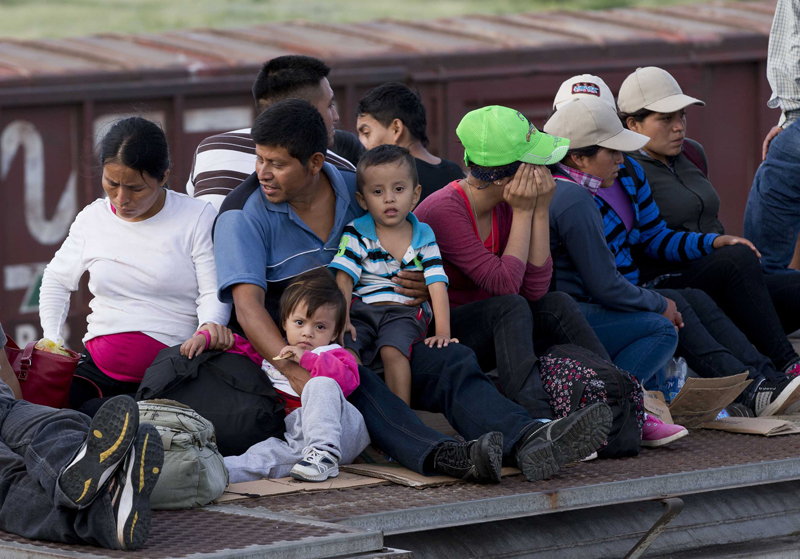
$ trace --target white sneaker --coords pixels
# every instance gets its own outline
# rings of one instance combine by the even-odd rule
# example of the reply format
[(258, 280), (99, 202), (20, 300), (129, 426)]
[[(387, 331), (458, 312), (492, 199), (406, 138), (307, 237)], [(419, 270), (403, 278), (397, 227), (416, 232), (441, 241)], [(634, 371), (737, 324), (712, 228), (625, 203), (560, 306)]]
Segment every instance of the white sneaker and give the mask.
[(293, 466), (289, 476), (302, 481), (315, 482), (324, 481), (330, 477), (335, 477), (339, 475), (338, 460), (335, 456), (326, 451), (313, 448), (309, 448), (304, 452), (304, 456), (302, 460)]

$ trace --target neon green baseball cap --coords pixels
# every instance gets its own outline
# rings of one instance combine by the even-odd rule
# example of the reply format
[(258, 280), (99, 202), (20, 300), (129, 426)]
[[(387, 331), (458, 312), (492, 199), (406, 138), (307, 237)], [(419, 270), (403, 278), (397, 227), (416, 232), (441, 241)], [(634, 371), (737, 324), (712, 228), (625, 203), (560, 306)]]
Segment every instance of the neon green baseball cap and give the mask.
[(557, 163), (565, 156), (569, 148), (569, 140), (538, 131), (522, 113), (510, 108), (499, 106), (488, 106), (467, 113), (457, 127), (456, 133), (465, 149), (464, 161), (466, 166), (475, 165), (487, 167), (494, 167), (506, 165), (519, 161), (539, 165), (547, 165)]

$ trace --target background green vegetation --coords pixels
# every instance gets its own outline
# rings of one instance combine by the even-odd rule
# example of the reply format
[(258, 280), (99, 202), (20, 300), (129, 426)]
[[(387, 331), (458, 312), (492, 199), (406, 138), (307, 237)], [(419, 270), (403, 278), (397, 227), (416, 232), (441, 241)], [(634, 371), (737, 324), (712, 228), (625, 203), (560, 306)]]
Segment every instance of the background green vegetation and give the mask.
[(216, 27), (236, 27), (292, 19), (344, 22), (385, 17), (412, 19), (427, 19), (461, 15), (469, 13), (509, 13), (547, 9), (594, 9), (640, 5), (660, 5), (686, 3), (688, 0), (404, 0), (400, 1), (382, 0), (0, 0), (0, 36), (23, 38), (57, 37), (105, 33), (144, 33), (183, 28)]

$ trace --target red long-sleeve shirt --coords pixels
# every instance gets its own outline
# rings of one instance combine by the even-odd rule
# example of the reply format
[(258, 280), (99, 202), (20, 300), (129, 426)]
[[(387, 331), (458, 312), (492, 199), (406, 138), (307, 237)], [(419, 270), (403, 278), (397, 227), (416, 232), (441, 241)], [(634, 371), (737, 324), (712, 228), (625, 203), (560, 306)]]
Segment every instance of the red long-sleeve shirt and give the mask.
[(536, 266), (509, 255), (502, 255), (509, 240), (512, 218), (512, 208), (506, 203), (500, 204), (493, 209), (493, 231), (485, 243), (480, 240), (474, 217), (464, 192), (453, 182), (427, 197), (414, 212), (419, 220), (426, 223), (433, 229), (443, 260), (444, 267), (450, 281), (448, 292), (451, 308), (497, 295), (518, 294), (532, 301), (538, 300), (548, 292), (553, 266), (551, 257), (541, 266)]

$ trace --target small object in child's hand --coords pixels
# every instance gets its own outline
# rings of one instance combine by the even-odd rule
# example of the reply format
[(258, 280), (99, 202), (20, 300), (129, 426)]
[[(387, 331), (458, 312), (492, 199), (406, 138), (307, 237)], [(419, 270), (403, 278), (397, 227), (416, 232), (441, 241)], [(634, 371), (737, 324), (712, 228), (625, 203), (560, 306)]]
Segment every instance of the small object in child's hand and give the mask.
[(282, 360), (286, 359), (285, 357), (277, 356), (275, 357), (273, 357), (272, 360)]

